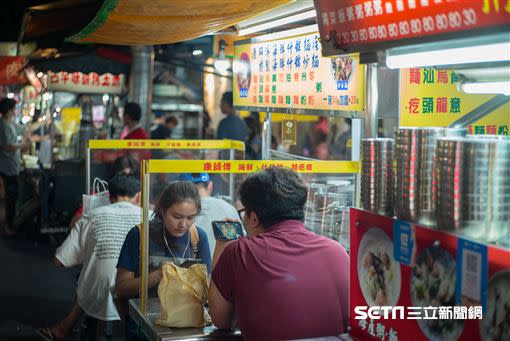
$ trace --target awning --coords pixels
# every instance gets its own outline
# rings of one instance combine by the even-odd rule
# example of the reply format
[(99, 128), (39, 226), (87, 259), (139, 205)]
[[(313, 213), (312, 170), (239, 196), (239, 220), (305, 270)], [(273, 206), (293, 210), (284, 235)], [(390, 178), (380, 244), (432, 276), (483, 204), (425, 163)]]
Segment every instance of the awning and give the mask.
[(150, 0), (106, 0), (94, 19), (83, 30), (67, 39), (67, 41), (78, 43), (100, 43), (118, 45), (150, 45), (174, 43), (195, 38), (225, 29), (241, 21), (295, 0)]

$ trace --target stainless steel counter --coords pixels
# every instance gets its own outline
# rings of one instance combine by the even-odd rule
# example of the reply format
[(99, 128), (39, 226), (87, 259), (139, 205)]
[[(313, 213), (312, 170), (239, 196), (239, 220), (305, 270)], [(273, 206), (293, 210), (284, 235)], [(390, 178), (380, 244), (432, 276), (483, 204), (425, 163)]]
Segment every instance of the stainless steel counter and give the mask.
[(159, 317), (160, 313), (160, 306), (159, 299), (155, 298), (151, 298), (148, 303), (149, 305), (148, 309), (149, 313), (147, 317), (143, 316), (141, 313), (139, 305), (139, 299), (133, 299), (129, 301), (129, 314), (134, 321), (140, 326), (142, 331), (150, 341), (184, 340), (243, 340), (243, 339), (239, 330), (233, 331), (219, 330), (213, 326), (209, 326), (202, 328), (172, 328), (172, 329), (156, 325), (156, 321)]
[[(185, 341), (206, 340), (243, 340), (239, 330), (232, 331), (220, 330), (213, 326), (209, 326), (202, 328), (174, 328), (172, 329), (156, 325), (156, 321), (159, 317), (160, 313), (160, 306), (159, 299), (152, 297), (149, 301), (149, 305), (148, 309), (149, 313), (147, 317), (142, 316), (139, 306), (139, 299), (133, 299), (129, 301), (129, 314), (134, 321), (140, 326), (143, 332), (150, 341), (185, 340)], [(297, 341), (355, 341), (347, 334), (343, 334), (337, 337), (332, 336), (328, 337), (313, 338), (296, 340)]]

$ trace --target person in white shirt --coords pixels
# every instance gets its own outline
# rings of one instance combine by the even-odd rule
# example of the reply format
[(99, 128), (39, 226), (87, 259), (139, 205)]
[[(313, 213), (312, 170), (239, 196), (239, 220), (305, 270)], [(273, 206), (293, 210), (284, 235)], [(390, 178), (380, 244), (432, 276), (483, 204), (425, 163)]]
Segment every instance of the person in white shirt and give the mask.
[[(83, 313), (100, 321), (121, 320), (112, 295), (115, 285), (116, 267), (121, 248), (127, 234), (133, 227), (141, 222), (140, 193), (140, 180), (134, 176), (118, 173), (109, 182), (110, 202), (112, 204), (94, 209), (86, 216), (80, 218), (66, 239), (56, 252), (54, 262), (57, 267), (70, 267), (82, 264), (82, 268), (77, 282), (76, 302), (72, 310), (64, 320), (51, 327), (38, 329), (38, 333), (46, 340), (58, 340), (67, 338)], [(101, 333), (100, 329), (101, 323), (98, 323), (98, 333)]]
[(184, 181), (192, 181), (198, 189), (201, 200), (201, 211), (197, 218), (196, 217), (195, 225), (200, 227), (206, 231), (209, 242), (210, 251), (213, 256), (216, 241), (212, 227), (212, 221), (222, 221), (227, 218), (232, 219), (239, 219), (237, 209), (226, 201), (211, 196), (213, 186), (208, 173), (185, 173), (181, 175), (180, 179)]

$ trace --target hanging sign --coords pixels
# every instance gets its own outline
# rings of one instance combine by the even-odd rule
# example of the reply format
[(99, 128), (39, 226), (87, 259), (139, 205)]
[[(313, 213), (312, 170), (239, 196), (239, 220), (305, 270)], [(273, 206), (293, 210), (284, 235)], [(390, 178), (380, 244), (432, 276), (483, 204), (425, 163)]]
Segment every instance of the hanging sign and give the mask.
[(437, 36), (448, 34), (449, 38), (464, 31), (476, 32), (488, 28), (503, 27), (510, 24), (510, 3), (506, 0), (478, 0), (474, 1), (458, 0), (358, 0), (314, 0), (323, 49), (323, 55), (327, 56), (348, 52), (362, 52), (383, 47), (408, 44), (410, 39)]
[[(467, 94), (458, 90), (459, 77), (452, 71), (447, 70), (425, 69), (412, 68), (412, 69), (400, 69), (400, 126), (431, 127), (445, 127), (490, 99), (495, 95), (487, 95)], [(508, 135), (510, 126), (510, 103), (507, 103), (467, 128), (470, 134), (491, 134)]]
[(282, 138), (281, 140), (283, 145), (296, 145), (297, 141), (297, 130), (296, 121), (292, 119), (285, 119), (282, 123)]
[(122, 92), (125, 80), (125, 76), (123, 74), (115, 75), (108, 73), (100, 75), (96, 73), (85, 74), (80, 72), (69, 73), (64, 71), (56, 73), (49, 71), (48, 74), (48, 90), (82, 93), (98, 93), (119, 94)]
[(184, 169), (186, 172), (197, 173), (205, 172), (212, 173), (250, 173), (267, 168), (271, 166), (288, 167), (299, 173), (342, 173), (349, 174), (358, 173), (359, 169), (359, 162), (347, 161), (309, 161), (269, 160), (261, 161), (239, 160), (230, 161), (214, 160), (155, 160), (149, 160), (149, 173), (181, 173)]
[(360, 111), (364, 109), (365, 87), (365, 66), (359, 64), (359, 55), (348, 55), (331, 58), (323, 58), (320, 51), (319, 33), (316, 33), (267, 42), (235, 45), (234, 66), (234, 106), (241, 108), (269, 108), (277, 112), (284, 112), (291, 107), (299, 112), (303, 110), (344, 111)]
[(350, 334), (356, 339), (389, 341), (408, 340), (411, 334), (415, 340), (507, 340), (510, 336), (510, 331), (505, 314), (510, 303), (510, 250), (475, 243), (446, 232), (396, 220), (365, 211), (351, 208), (350, 247), (350, 271), (352, 279), (350, 283)]

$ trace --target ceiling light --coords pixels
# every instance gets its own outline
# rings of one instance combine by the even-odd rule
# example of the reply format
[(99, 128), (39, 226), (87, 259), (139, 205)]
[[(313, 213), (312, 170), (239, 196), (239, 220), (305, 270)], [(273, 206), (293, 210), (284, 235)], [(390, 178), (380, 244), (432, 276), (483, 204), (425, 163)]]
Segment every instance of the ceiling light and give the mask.
[(274, 40), (306, 34), (311, 33), (317, 33), (319, 29), (317, 24), (305, 26), (293, 29), (272, 33), (255, 37), (253, 40), (255, 42), (261, 42)]
[(245, 35), (270, 29), (277, 27), (311, 18), (316, 17), (316, 12), (314, 9), (308, 11), (285, 17), (280, 19), (274, 20), (239, 30), (238, 35), (242, 36)]
[(14, 93), (8, 93), (7, 96), (7, 98), (11, 99), (14, 98)]
[(193, 50), (192, 53), (193, 56), (199, 56), (203, 54), (203, 51), (199, 49), (195, 49), (197, 50)]
[(465, 82), (460, 85), (460, 88), (463, 92), (471, 94), (502, 94), (510, 96), (510, 81), (501, 82)]
[(44, 77), (42, 76), (44, 75), (43, 72), (39, 72), (37, 75), (38, 78)]
[(435, 66), (453, 65), (457, 64), (488, 63), (506, 61), (510, 60), (510, 42), (502, 42), (491, 44), (453, 48), (447, 48), (436, 50), (414, 52), (400, 53), (398, 48), (388, 50), (386, 56), (386, 64), (390, 69), (403, 68)]

